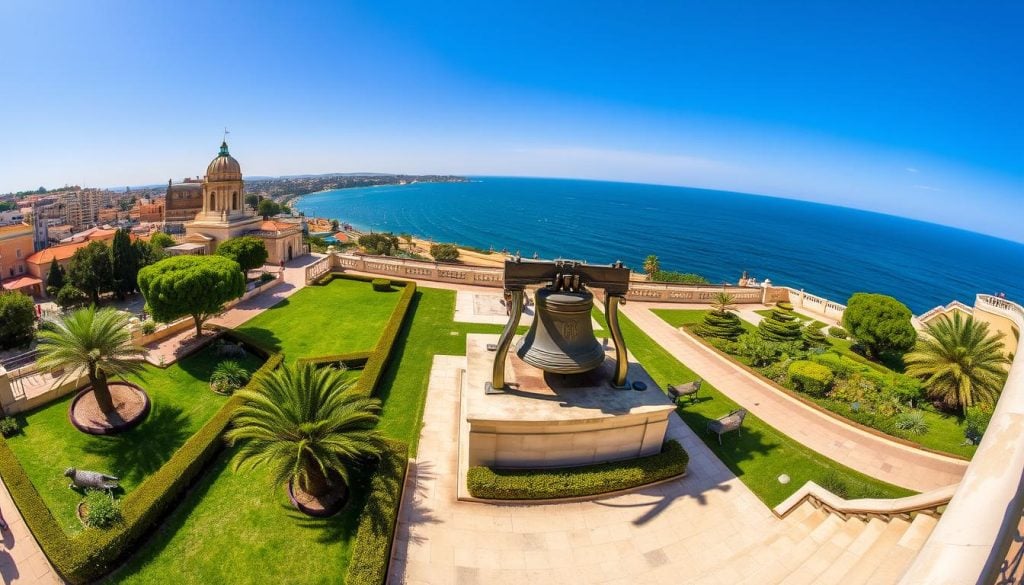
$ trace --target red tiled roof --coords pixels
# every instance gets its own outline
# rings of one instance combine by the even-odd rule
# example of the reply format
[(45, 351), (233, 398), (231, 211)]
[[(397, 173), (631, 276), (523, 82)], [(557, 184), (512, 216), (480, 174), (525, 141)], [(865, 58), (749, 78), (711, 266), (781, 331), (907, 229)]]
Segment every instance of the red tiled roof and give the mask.
[(41, 279), (28, 275), (20, 276), (8, 279), (1, 282), (3, 289), (13, 291), (18, 290), (43, 283)]
[(31, 255), (25, 260), (28, 263), (39, 265), (49, 265), (55, 258), (59, 262), (70, 259), (77, 250), (86, 246), (91, 242), (88, 241), (82, 241), (58, 245), (42, 250)]
[(339, 232), (332, 235), (337, 241), (342, 243), (346, 243), (350, 241), (350, 237), (344, 232)]
[(298, 229), (300, 224), (272, 221), (274, 220), (266, 220), (261, 223), (259, 230), (264, 231), (284, 231), (292, 229)]

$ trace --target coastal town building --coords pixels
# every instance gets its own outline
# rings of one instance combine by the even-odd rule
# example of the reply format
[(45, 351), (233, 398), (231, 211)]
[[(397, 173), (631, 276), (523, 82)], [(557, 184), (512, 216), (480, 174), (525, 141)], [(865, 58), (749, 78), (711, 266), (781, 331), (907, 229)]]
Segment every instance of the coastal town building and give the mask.
[(135, 203), (128, 215), (130, 219), (134, 222), (154, 223), (164, 221), (165, 213), (165, 198), (157, 198), (152, 200), (144, 198), (140, 198)]
[(34, 253), (33, 229), (31, 225), (22, 223), (4, 227), (0, 227), (0, 284), (4, 290), (25, 292), (29, 294), (41, 294), (40, 281), (29, 274), (27, 261)]
[(57, 244), (33, 253), (25, 259), (26, 270), (28, 275), (40, 281), (40, 289), (32, 294), (43, 294), (45, 290), (44, 284), (47, 280), (53, 261), (56, 260), (61, 267), (66, 270), (75, 252), (94, 241), (106, 242), (109, 246), (118, 230), (111, 228), (91, 228), (91, 229), (72, 235)]
[(170, 233), (182, 233), (184, 229), (183, 224), (194, 219), (203, 208), (202, 199), (203, 190), (202, 179), (196, 178), (186, 178), (180, 183), (175, 184), (169, 178), (166, 193), (164, 198), (165, 204), (163, 219), (166, 231)]
[(206, 175), (201, 185), (200, 208), (193, 220), (184, 224), (185, 236), (183, 243), (169, 249), (170, 253), (212, 254), (219, 243), (232, 238), (248, 235), (258, 237), (266, 243), (268, 251), (268, 262), (275, 265), (306, 253), (302, 239), (302, 223), (290, 223), (266, 220), (254, 214), (245, 204), (244, 184), (239, 162), (230, 155), (226, 140), (221, 146), (218, 154), (208, 166)]

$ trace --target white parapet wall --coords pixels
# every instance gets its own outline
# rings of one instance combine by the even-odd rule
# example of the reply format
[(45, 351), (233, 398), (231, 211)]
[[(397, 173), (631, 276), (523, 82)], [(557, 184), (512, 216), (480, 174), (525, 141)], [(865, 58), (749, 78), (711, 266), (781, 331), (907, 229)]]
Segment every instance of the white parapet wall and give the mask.
[[(987, 430), (957, 490), (930, 537), (901, 580), (902, 585), (969, 585), (994, 582), (1012, 541), (1016, 537), (1024, 505), (1024, 391), (1024, 358), (1018, 356), (1011, 365), (1008, 377)], [(987, 295), (977, 295), (975, 308), (1003, 316), (1013, 322), (1019, 330), (1024, 330), (1024, 308), (1015, 303)]]

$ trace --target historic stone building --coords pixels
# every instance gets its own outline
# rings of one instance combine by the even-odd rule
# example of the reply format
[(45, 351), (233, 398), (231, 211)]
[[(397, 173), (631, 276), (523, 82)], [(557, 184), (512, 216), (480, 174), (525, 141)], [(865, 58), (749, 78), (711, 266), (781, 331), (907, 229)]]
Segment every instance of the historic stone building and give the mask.
[(206, 175), (202, 183), (201, 206), (193, 221), (186, 222), (184, 244), (175, 247), (177, 252), (206, 254), (213, 253), (219, 243), (231, 238), (247, 235), (258, 237), (266, 243), (269, 255), (268, 262), (274, 264), (289, 260), (305, 253), (300, 224), (266, 221), (246, 208), (244, 200), (244, 183), (238, 161), (231, 156), (225, 140), (221, 146), (217, 157), (209, 164)]

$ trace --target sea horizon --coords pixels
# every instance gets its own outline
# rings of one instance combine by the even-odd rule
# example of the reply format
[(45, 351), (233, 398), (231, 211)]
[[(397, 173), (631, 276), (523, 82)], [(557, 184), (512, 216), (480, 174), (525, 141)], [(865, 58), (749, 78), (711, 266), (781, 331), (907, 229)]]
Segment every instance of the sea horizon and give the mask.
[[(663, 269), (699, 273), (713, 283), (736, 282), (744, 270), (757, 277), (844, 303), (852, 292), (878, 292), (895, 296), (918, 314), (956, 299), (972, 305), (975, 293), (1002, 294), (1018, 299), (1024, 298), (1024, 287), (1004, 277), (1010, 267), (1024, 265), (1024, 243), (1000, 237), (923, 220), (832, 204), (775, 196), (669, 185), (586, 179), (466, 175), (467, 183), (419, 183), (330, 190), (300, 195), (292, 206), (310, 216), (338, 219), (362, 230), (406, 232), (426, 239), (531, 256), (575, 258), (597, 264), (622, 260), (639, 272), (647, 254), (658, 255)], [(618, 225), (604, 238), (598, 234), (614, 223)], [(515, 225), (501, 222), (517, 215)], [(889, 245), (872, 245), (888, 239)]]

